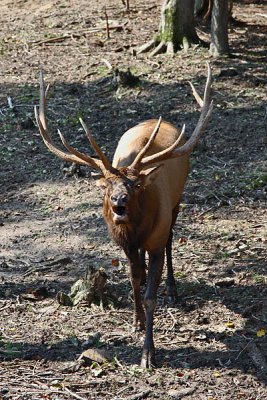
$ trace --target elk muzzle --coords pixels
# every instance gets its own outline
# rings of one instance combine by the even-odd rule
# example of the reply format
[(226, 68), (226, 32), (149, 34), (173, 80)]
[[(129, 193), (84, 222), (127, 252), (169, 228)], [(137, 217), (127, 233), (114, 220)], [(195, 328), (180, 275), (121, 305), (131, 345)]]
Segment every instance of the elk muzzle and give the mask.
[(112, 212), (113, 222), (116, 224), (121, 224), (126, 223), (128, 222), (127, 207), (128, 200), (129, 198), (128, 193), (112, 193), (110, 197), (110, 204)]

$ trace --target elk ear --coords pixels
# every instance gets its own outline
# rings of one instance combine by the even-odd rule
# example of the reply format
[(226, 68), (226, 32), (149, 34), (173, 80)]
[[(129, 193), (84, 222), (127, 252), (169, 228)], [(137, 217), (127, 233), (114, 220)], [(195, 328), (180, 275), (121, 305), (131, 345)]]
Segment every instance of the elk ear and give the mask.
[(100, 187), (103, 191), (104, 190), (107, 188), (107, 182), (105, 178), (103, 177), (99, 178), (96, 182), (96, 186)]
[(157, 177), (160, 170), (163, 165), (164, 164), (162, 164), (155, 167), (149, 168), (140, 172), (140, 176), (143, 182), (143, 186), (145, 187), (152, 183), (156, 178)]

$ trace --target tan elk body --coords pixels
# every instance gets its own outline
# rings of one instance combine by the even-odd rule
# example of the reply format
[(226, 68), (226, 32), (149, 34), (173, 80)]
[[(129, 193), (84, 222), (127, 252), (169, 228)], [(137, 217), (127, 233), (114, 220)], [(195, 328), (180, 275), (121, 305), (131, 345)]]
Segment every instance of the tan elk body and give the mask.
[[(142, 200), (142, 208), (144, 211), (141, 223), (144, 227), (145, 232), (145, 236), (142, 240), (142, 247), (148, 251), (154, 251), (159, 247), (159, 243), (165, 247), (168, 239), (173, 218), (173, 212), (179, 203), (182, 194), (189, 170), (189, 156), (187, 154), (181, 157), (164, 161), (164, 163), (159, 163), (153, 164), (154, 167), (160, 165), (159, 169), (155, 171), (156, 177), (150, 177), (154, 180), (145, 188), (145, 195)], [(112, 165), (116, 168), (130, 166), (136, 157), (144, 147), (157, 123), (157, 120), (149, 120), (138, 125), (132, 128), (124, 134), (120, 140), (115, 152)], [(170, 123), (162, 121), (156, 138), (147, 155), (151, 155), (159, 152), (171, 146), (179, 137), (181, 132)], [(185, 142), (182, 137), (180, 144)], [(142, 230), (139, 225), (138, 230)]]
[[(103, 214), (113, 239), (122, 247), (129, 261), (131, 283), (133, 288), (134, 304), (134, 325), (136, 329), (145, 329), (146, 333), (141, 362), (141, 367), (150, 367), (155, 365), (155, 351), (153, 339), (153, 316), (156, 305), (157, 290), (160, 283), (164, 263), (165, 253), (167, 264), (167, 278), (166, 283), (167, 295), (171, 300), (175, 300), (177, 296), (172, 264), (172, 229), (177, 217), (180, 201), (189, 171), (189, 156), (207, 125), (212, 109), (212, 104), (210, 100), (211, 72), (208, 64), (208, 74), (203, 102), (191, 83), (194, 96), (201, 107), (201, 113), (197, 125), (188, 141), (183, 138), (184, 126), (181, 131), (171, 124), (161, 120), (148, 120), (128, 130), (121, 138), (115, 152), (112, 165), (103, 153), (92, 136), (85, 123), (81, 120), (90, 143), (100, 158), (94, 158), (78, 151), (69, 145), (63, 136), (59, 133), (63, 144), (69, 152), (64, 152), (55, 146), (48, 132), (45, 115), (46, 95), (42, 75), (40, 81), (40, 109), (35, 108), (35, 114), (39, 129), (46, 146), (55, 154), (62, 159), (84, 165), (88, 165), (101, 171), (102, 176), (97, 183), (104, 191)], [(143, 302), (141, 298), (140, 286), (146, 282), (146, 289)], [(146, 268), (146, 254), (148, 254), (148, 267)]]

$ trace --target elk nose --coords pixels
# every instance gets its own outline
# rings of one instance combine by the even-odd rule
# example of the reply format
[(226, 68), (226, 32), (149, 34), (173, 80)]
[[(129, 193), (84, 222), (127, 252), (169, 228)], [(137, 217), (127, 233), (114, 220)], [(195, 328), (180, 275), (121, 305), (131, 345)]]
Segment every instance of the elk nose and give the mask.
[(128, 195), (125, 193), (123, 194), (114, 195), (114, 194), (110, 196), (110, 199), (113, 204), (117, 206), (122, 206), (126, 204), (128, 200)]

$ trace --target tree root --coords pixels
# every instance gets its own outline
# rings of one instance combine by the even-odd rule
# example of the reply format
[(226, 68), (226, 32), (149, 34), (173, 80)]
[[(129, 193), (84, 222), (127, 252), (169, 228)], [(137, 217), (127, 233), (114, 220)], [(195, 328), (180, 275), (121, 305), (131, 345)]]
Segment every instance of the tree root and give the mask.
[(167, 48), (166, 50), (167, 54), (172, 54), (172, 56), (175, 52), (174, 43), (171, 41), (170, 40), (167, 44)]
[[(177, 50), (177, 46), (171, 41), (166, 42), (162, 40), (162, 41), (158, 40), (157, 38), (153, 38), (153, 39), (143, 45), (136, 50), (136, 55), (144, 53), (149, 52), (149, 57), (151, 57), (155, 56), (159, 54), (166, 53), (169, 55), (173, 55)], [(185, 52), (193, 45), (203, 46), (204, 47), (208, 47), (206, 43), (200, 39), (198, 38), (190, 38), (184, 37), (183, 39), (183, 43), (179, 45), (178, 50), (184, 50)]]
[(140, 47), (137, 51), (136, 54), (140, 54), (142, 53), (149, 52), (150, 50), (149, 57), (157, 56), (156, 55), (164, 53), (170, 54), (174, 54), (174, 46), (173, 42), (170, 41), (166, 43), (165, 41), (158, 41), (160, 40), (154, 38)]
[(139, 54), (147, 52), (154, 48), (158, 43), (157, 38), (156, 40), (155, 38), (151, 40), (140, 47), (139, 48), (136, 52), (136, 54)]
[(163, 41), (161, 41), (156, 47), (149, 55), (151, 57), (152, 57), (159, 54), (166, 52), (166, 47), (167, 49), (166, 43)]

